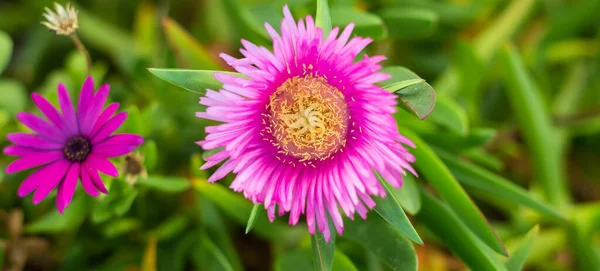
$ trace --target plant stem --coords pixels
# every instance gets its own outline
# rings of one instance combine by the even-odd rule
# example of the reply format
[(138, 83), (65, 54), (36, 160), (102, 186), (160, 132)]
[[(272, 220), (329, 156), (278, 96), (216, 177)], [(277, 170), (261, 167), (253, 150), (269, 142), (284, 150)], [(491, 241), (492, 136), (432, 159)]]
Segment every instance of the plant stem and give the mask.
[(87, 75), (90, 76), (92, 75), (91, 70), (91, 58), (88, 52), (85, 47), (76, 34), (77, 33), (74, 33), (70, 35), (71, 38), (75, 44), (78, 50), (84, 55), (86, 59), (87, 71)]

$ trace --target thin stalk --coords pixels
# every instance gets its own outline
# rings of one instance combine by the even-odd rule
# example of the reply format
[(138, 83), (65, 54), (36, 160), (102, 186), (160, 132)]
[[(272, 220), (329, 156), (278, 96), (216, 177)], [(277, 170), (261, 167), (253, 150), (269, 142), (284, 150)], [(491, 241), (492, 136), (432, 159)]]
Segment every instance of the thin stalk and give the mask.
[(79, 51), (84, 55), (86, 59), (87, 71), (87, 75), (90, 76), (92, 75), (91, 70), (91, 58), (87, 50), (76, 34), (77, 33), (74, 33), (70, 35), (70, 37), (73, 41)]

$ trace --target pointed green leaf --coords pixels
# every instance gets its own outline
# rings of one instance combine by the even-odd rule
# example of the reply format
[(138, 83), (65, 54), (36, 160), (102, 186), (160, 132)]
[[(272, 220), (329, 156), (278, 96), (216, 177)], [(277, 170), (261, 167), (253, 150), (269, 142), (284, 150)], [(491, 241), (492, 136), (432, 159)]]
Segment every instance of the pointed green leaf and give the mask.
[(401, 8), (386, 8), (382, 11), (381, 16), (383, 20), (389, 29), (390, 37), (397, 39), (413, 39), (425, 37), (432, 35), (437, 28), (439, 19), (437, 14), (428, 9), (406, 7)]
[(345, 219), (344, 224), (346, 228), (343, 236), (349, 239), (359, 243), (376, 255), (380, 260), (394, 270), (413, 271), (417, 271), (417, 257), (413, 246), (409, 240), (404, 237), (401, 233), (379, 216), (371, 216), (366, 220), (356, 219), (353, 221), (349, 219)]
[(39, 219), (33, 222), (25, 227), (25, 232), (32, 234), (47, 233), (56, 233), (63, 232), (75, 229), (81, 225), (86, 216), (85, 216), (88, 206), (87, 197), (83, 195), (75, 196), (75, 197), (69, 206), (65, 209), (63, 214), (61, 214), (52, 208), (49, 212)]
[(147, 70), (161, 79), (166, 81), (174, 85), (195, 93), (202, 94), (202, 95), (206, 93), (206, 89), (219, 90), (223, 84), (214, 78), (213, 74), (217, 72), (235, 75), (239, 75), (238, 73), (217, 71), (203, 70), (168, 69), (150, 68)]
[(202, 44), (201, 44), (177, 23), (169, 17), (164, 17), (162, 21), (162, 26), (167, 40), (179, 62), (179, 64), (183, 67), (195, 69), (211, 69), (218, 70), (220, 67), (216, 63), (215, 59), (212, 58)]
[(0, 75), (4, 71), (10, 60), (12, 56), (13, 47), (13, 43), (12, 40), (8, 34), (3, 31), (0, 31)]
[(453, 99), (445, 96), (439, 96), (436, 102), (435, 108), (429, 117), (428, 121), (432, 121), (444, 127), (457, 134), (463, 136), (467, 136), (469, 127), (467, 114), (464, 109), (457, 104)]
[(466, 225), (482, 240), (495, 251), (506, 256), (507, 253), (501, 241), (490, 226), (486, 219), (453, 176), (448, 169), (427, 144), (415, 134), (405, 129), (402, 133), (413, 141), (418, 148), (410, 150), (416, 158), (415, 164), (417, 168), (425, 178), (436, 190), (448, 204), (459, 216)]
[(501, 51), (501, 57), (507, 85), (507, 93), (513, 110), (530, 151), (530, 156), (532, 160), (535, 179), (540, 182), (549, 201), (560, 206), (566, 204), (569, 199), (565, 177), (565, 169), (560, 156), (561, 152), (549, 146), (555, 146), (555, 131), (548, 111), (531, 75), (527, 71), (525, 64), (514, 47), (506, 46)]
[(528, 207), (559, 220), (566, 221), (566, 218), (555, 210), (557, 209), (535, 199), (524, 189), (501, 177), (467, 161), (461, 159), (451, 154), (441, 150), (436, 150), (436, 152), (443, 161), (460, 182), (479, 189), (489, 192), (492, 196), (511, 201)]
[(403, 181), (403, 185), (401, 189), (393, 189), (393, 193), (395, 194), (396, 198), (406, 212), (412, 215), (416, 215), (420, 211), (421, 205), (420, 193), (417, 186), (416, 182), (415, 177), (410, 174), (408, 174), (402, 177)]
[(156, 144), (153, 140), (147, 140), (142, 147), (142, 154), (144, 158), (144, 164), (147, 170), (150, 172), (156, 167), (158, 158), (158, 152)]
[[(436, 97), (435, 93), (432, 87), (416, 74), (406, 68), (398, 66), (389, 66), (381, 70), (381, 72), (391, 75), (391, 78), (378, 84), (382, 87), (393, 92), (399, 96), (401, 101), (400, 106), (408, 112), (421, 119), (427, 118), (434, 108)], [(399, 88), (397, 87), (403, 85), (405, 87)], [(424, 81), (417, 82), (417, 80), (422, 80)]]
[(186, 178), (171, 176), (164, 176), (152, 175), (147, 178), (139, 178), (137, 183), (142, 186), (145, 186), (157, 190), (169, 193), (177, 193), (182, 192), (190, 187), (190, 183)]
[(539, 226), (535, 226), (522, 240), (519, 246), (515, 251), (511, 252), (511, 256), (505, 264), (508, 271), (518, 271), (523, 270), (526, 261), (532, 246), (538, 234), (539, 230)]
[(442, 240), (444, 245), (465, 262), (469, 266), (471, 270), (494, 270), (501, 271), (506, 270), (502, 264), (494, 257), (488, 253), (489, 248), (485, 246), (461, 220), (457, 215), (458, 212), (455, 212), (446, 205), (427, 192), (422, 192), (422, 209), (417, 216), (418, 220), (426, 225), (436, 236)]
[[(211, 266), (215, 268), (214, 270), (234, 271), (233, 266), (229, 262), (223, 253), (210, 238), (206, 233), (202, 232), (200, 235), (199, 240), (200, 252), (208, 252), (209, 257), (212, 259), (215, 265)], [(205, 253), (198, 253), (201, 254), (207, 254)], [(202, 266), (206, 268), (203, 264)]]
[[(279, 271), (305, 271), (314, 269), (313, 260), (310, 255), (311, 253), (307, 247), (302, 249), (284, 253), (278, 256), (275, 260), (274, 266), (274, 270)], [(339, 250), (335, 250), (333, 258), (333, 265), (332, 270), (335, 271), (358, 271), (358, 270), (347, 256)]]
[(407, 238), (419, 244), (423, 245), (423, 242), (403, 210), (394, 192), (395, 189), (388, 184), (378, 173), (377, 176), (385, 189), (387, 194), (385, 198), (379, 197), (374, 198), (376, 205), (374, 209), (379, 215), (403, 234)]
[(317, 0), (317, 7), (315, 23), (316, 26), (321, 28), (325, 37), (327, 37), (332, 28), (332, 22), (331, 15), (329, 9), (328, 0)]
[[(311, 235), (312, 251), (313, 258), (314, 270), (321, 271), (331, 271), (333, 266), (335, 247), (335, 231), (331, 233), (331, 240), (327, 243), (324, 236), (318, 229), (315, 234)], [(327, 221), (330, 225), (330, 230), (333, 231), (334, 227), (331, 227), (331, 221)]]
[(253, 227), (256, 222), (257, 217), (263, 208), (260, 207), (263, 205), (259, 204), (254, 204), (254, 205), (250, 214), (246, 228), (245, 233), (248, 234)]
[(336, 6), (331, 9), (331, 24), (342, 28), (353, 22), (354, 24), (354, 28), (353, 33), (359, 36), (370, 37), (374, 39), (384, 39), (388, 36), (387, 30), (381, 18), (377, 15), (352, 8), (353, 7)]

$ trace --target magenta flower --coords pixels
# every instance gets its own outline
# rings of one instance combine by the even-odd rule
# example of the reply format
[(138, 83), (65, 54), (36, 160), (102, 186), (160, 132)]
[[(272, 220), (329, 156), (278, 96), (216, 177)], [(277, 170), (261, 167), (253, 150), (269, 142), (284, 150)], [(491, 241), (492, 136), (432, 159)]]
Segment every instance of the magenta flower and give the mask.
[(121, 134), (111, 135), (123, 122), (128, 115), (124, 112), (113, 115), (119, 107), (119, 103), (113, 103), (103, 109), (109, 92), (109, 85), (102, 85), (95, 94), (93, 78), (88, 77), (82, 87), (76, 113), (66, 88), (62, 83), (58, 87), (58, 96), (61, 113), (56, 110), (53, 105), (36, 92), (32, 94), (33, 101), (49, 121), (27, 112), (18, 113), (17, 118), (25, 125), (35, 132), (35, 134), (17, 132), (8, 135), (6, 139), (15, 144), (4, 149), (4, 154), (21, 157), (6, 167), (7, 174), (42, 166), (23, 181), (17, 192), (21, 198), (35, 191), (32, 202), (37, 205), (57, 186), (56, 206), (60, 213), (68, 206), (73, 196), (79, 178), (83, 188), (91, 196), (99, 196), (99, 191), (106, 194), (108, 192), (102, 181), (98, 171), (113, 177), (118, 176), (118, 171), (107, 158), (116, 157), (130, 152), (143, 142), (143, 138), (133, 134)]
[(197, 143), (207, 150), (224, 148), (208, 158), (202, 170), (226, 161), (207, 181), (215, 182), (231, 172), (237, 174), (230, 187), (254, 202), (264, 204), (272, 222), (277, 206), (279, 215), (290, 212), (289, 224), (297, 224), (301, 214), (305, 214), (310, 234), (317, 229), (329, 240), (328, 215), (332, 220), (339, 234), (343, 233), (343, 221), (339, 208), (351, 219), (356, 211), (364, 220), (368, 210), (375, 206), (372, 195), (384, 197), (386, 193), (375, 172), (396, 188), (401, 187), (405, 169), (415, 174), (409, 163), (416, 160), (402, 144), (415, 147), (410, 140), (400, 135), (392, 114), (396, 111), (395, 95), (374, 84), (387, 79), (389, 75), (378, 72), (383, 56), (367, 57), (355, 63), (354, 58), (373, 40), (367, 38), (351, 37), (353, 24), (348, 25), (338, 37), (339, 29), (335, 27), (326, 39), (310, 16), (296, 24), (286, 5), (280, 35), (268, 24), (264, 24), (273, 41), (273, 52), (242, 39), (244, 58), (238, 59), (222, 54), (222, 58), (246, 78), (220, 73), (214, 76), (224, 84), (219, 93), (208, 89), (206, 96), (200, 99), (200, 104), (207, 106), (206, 112), (197, 113), (198, 117), (223, 122), (221, 125), (206, 127), (207, 138)]

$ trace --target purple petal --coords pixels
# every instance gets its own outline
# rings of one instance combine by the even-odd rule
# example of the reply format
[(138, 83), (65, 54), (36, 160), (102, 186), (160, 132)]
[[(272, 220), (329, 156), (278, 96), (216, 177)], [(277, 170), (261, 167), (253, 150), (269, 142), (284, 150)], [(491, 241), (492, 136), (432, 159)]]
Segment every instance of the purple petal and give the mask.
[(7, 135), (7, 139), (14, 144), (35, 149), (48, 150), (55, 150), (62, 149), (63, 145), (59, 143), (50, 141), (37, 135), (19, 132), (15, 132), (17, 133), (12, 133)]
[(90, 167), (90, 165), (86, 165), (87, 161), (84, 165), (90, 177), (92, 182), (96, 189), (105, 194), (109, 193), (102, 181), (97, 169)]
[(90, 134), (94, 135), (106, 122), (116, 111), (119, 107), (119, 103), (113, 103), (104, 109), (104, 110), (100, 115), (95, 122), (94, 126)]
[(59, 103), (63, 116), (63, 122), (66, 129), (73, 135), (78, 133), (79, 129), (77, 123), (75, 112), (70, 98), (67, 90), (64, 84), (60, 83), (58, 87), (58, 97)]
[(81, 89), (80, 94), (77, 110), (77, 118), (79, 127), (81, 133), (81, 128), (85, 120), (86, 115), (90, 108), (90, 103), (91, 105), (94, 95), (94, 83), (92, 77), (87, 77), (83, 84)]
[(80, 166), (80, 171), (81, 181), (84, 191), (88, 194), (95, 197), (99, 195), (98, 191), (92, 182), (90, 176), (88, 172), (84, 166)]
[(8, 165), (6, 169), (6, 173), (9, 174), (20, 171), (25, 170), (32, 168), (52, 162), (59, 159), (63, 158), (63, 151), (52, 151), (50, 152), (42, 152), (22, 157)]
[(43, 97), (40, 95), (36, 93), (32, 93), (32, 98), (35, 104), (46, 117), (49, 120), (57, 127), (62, 130), (63, 126), (62, 119), (59, 113), (53, 105)]
[(80, 169), (80, 163), (73, 163), (67, 173), (64, 179), (60, 184), (57, 193), (56, 204), (58, 211), (62, 214), (64, 210), (70, 203), (74, 194), (76, 187), (77, 181), (79, 177)]
[(127, 113), (125, 112), (121, 112), (116, 115), (110, 119), (104, 124), (100, 130), (96, 132), (97, 133), (92, 136), (92, 144), (96, 144), (103, 141), (105, 139), (113, 133), (124, 121), (127, 117)]
[(84, 121), (80, 120), (80, 129), (83, 136), (89, 136), (95, 123), (101, 112), (108, 96), (110, 87), (107, 85), (103, 85), (98, 91), (91, 102), (89, 106), (90, 107), (85, 115)]
[(65, 175), (69, 168), (71, 164), (71, 162), (65, 159), (61, 159), (51, 164), (49, 168), (45, 171), (41, 181), (35, 191), (33, 199), (33, 203), (37, 204), (40, 202), (55, 188)]
[[(94, 169), (94, 170), (98, 170), (103, 173), (110, 176), (115, 177), (119, 176), (118, 175), (118, 171), (116, 167), (108, 160), (106, 158), (102, 157), (92, 154), (90, 154), (87, 158), (85, 164), (84, 162), (84, 166), (89, 170)], [(91, 173), (90, 172), (90, 176), (93, 177)]]
[(17, 115), (17, 119), (23, 123), (23, 124), (31, 129), (43, 137), (59, 143), (64, 143), (66, 136), (60, 129), (53, 125), (47, 122), (42, 118), (27, 112), (19, 112)]
[(17, 193), (19, 197), (23, 197), (27, 195), (32, 192), (46, 180), (50, 174), (56, 170), (60, 164), (60, 161), (56, 161), (41, 168), (30, 175), (22, 182), (18, 189)]
[(7, 147), (3, 150), (4, 154), (14, 156), (24, 156), (34, 154), (39, 154), (43, 152), (44, 152), (44, 150), (29, 148), (21, 146), (16, 145), (12, 145)]
[(133, 151), (138, 147), (134, 145), (109, 145), (101, 148), (98, 147), (94, 147), (92, 154), (108, 158), (111, 158), (120, 156), (124, 155)]

